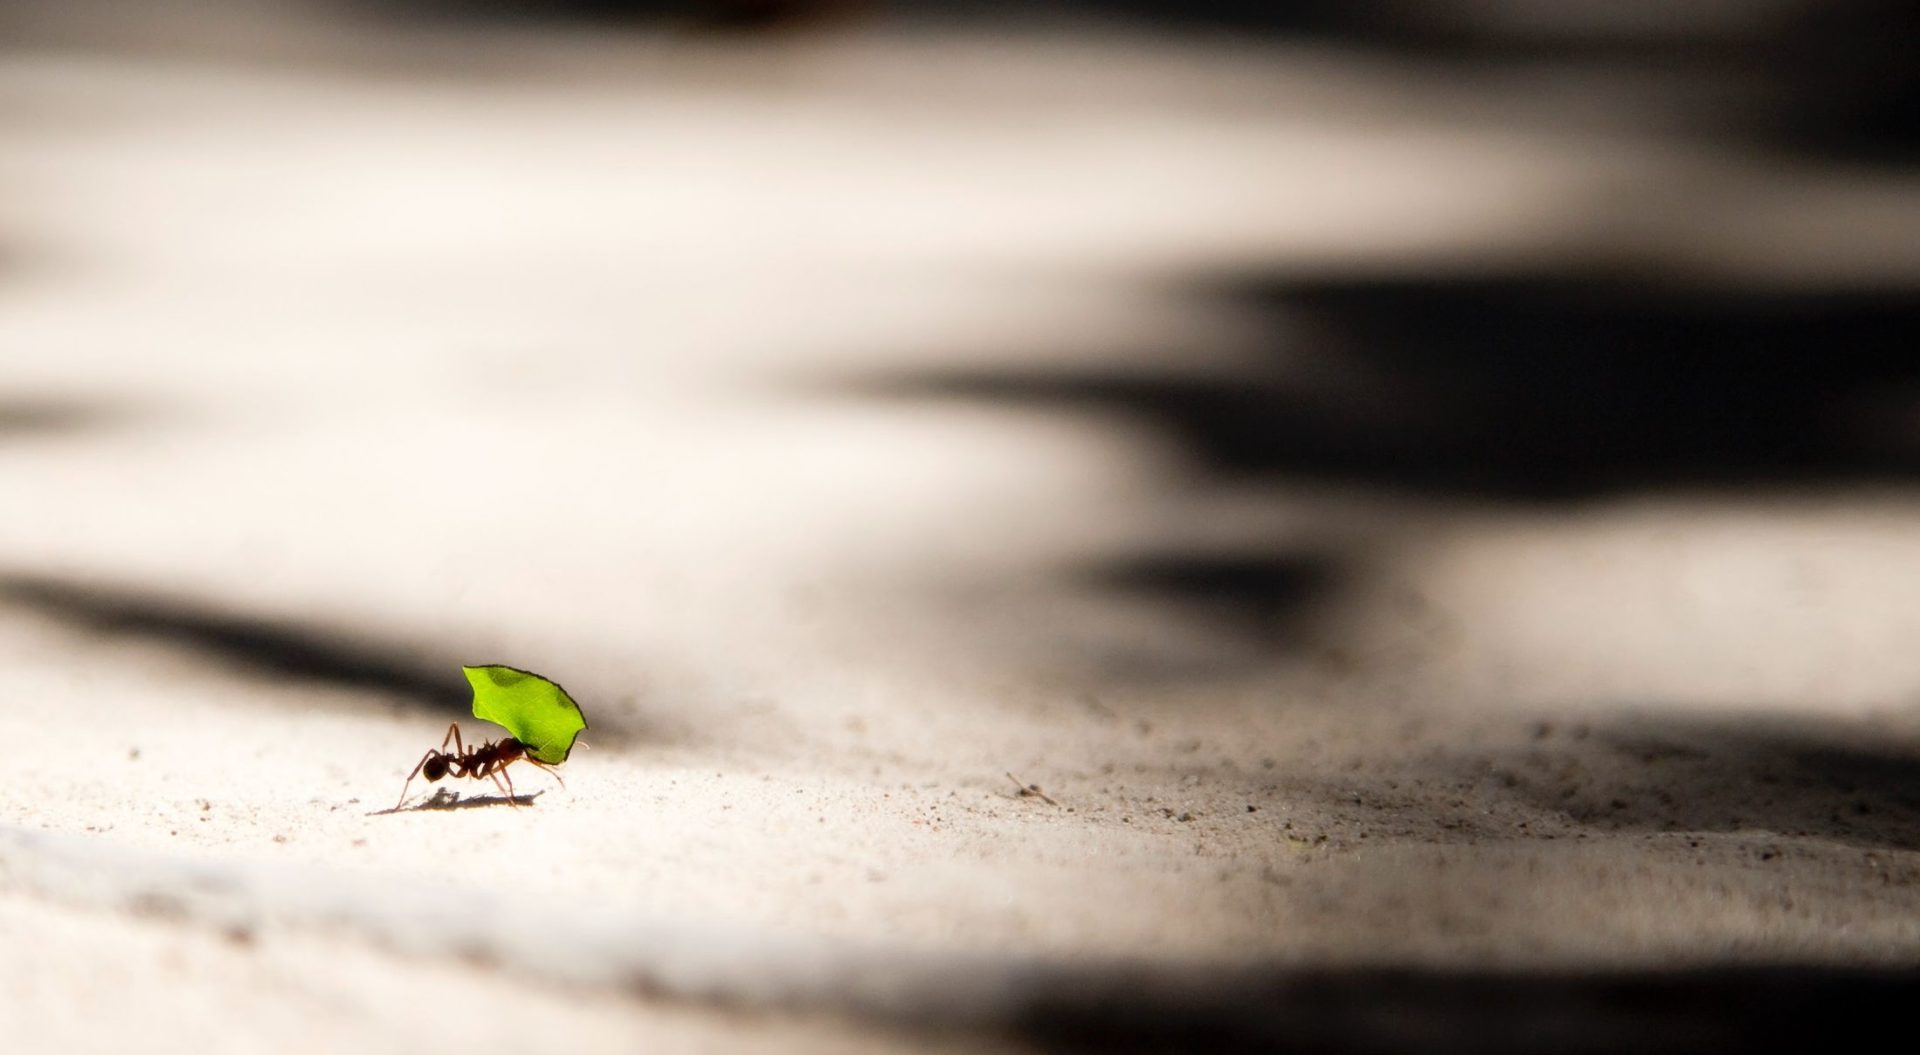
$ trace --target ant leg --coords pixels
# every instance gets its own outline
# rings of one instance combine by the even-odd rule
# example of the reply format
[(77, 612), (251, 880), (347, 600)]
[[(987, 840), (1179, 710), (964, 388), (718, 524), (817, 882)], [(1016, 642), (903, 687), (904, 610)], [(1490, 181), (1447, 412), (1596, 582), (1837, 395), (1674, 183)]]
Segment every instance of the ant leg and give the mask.
[(506, 775), (503, 768), (486, 773), (503, 792), (509, 805), (517, 808), (519, 805), (512, 785), (510, 776)]
[(461, 738), (458, 722), (450, 723), (449, 732), (439, 747), (443, 753), (449, 740), (455, 744), (455, 754), (462, 755), (466, 754)]
[(402, 794), (393, 809), (397, 810), (405, 803), (407, 796), (407, 792), (413, 779), (417, 776), (427, 763), (437, 752), (429, 750), (422, 758), (410, 774), (403, 786)]
[(536, 759), (527, 756), (525, 760), (539, 769), (547, 773), (555, 779), (560, 785), (564, 789), (566, 785), (563, 780), (553, 767), (541, 762)]

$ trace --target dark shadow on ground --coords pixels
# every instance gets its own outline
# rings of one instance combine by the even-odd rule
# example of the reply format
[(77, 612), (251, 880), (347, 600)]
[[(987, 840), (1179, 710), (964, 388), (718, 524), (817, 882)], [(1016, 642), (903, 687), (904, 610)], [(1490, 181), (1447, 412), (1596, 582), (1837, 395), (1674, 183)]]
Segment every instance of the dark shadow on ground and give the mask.
[(349, 9), (390, 21), (417, 22), (579, 26), (609, 32), (663, 26), (704, 31), (737, 32), (783, 29), (864, 14), (878, 6), (873, 0), (350, 0)]
[(1278, 553), (1175, 552), (1143, 555), (1088, 567), (1076, 580), (1083, 588), (1175, 606), (1192, 619), (1210, 623), (1267, 656), (1309, 647), (1314, 637), (1313, 615), (1320, 601), (1339, 584), (1342, 571), (1334, 559), (1322, 553), (1294, 552)]
[(1394, 492), (1513, 502), (1564, 503), (1668, 487), (1759, 489), (1856, 482), (1914, 482), (1920, 473), (1920, 305), (1914, 292), (1805, 293), (1689, 288), (1654, 278), (1516, 275), (1257, 284), (1225, 292), (1269, 311), (1275, 332), (1271, 359), (1236, 373), (1101, 371), (1049, 374), (958, 370), (860, 382), (855, 387), (877, 395), (973, 400), (1125, 417), (1144, 424), (1190, 455), (1196, 481), (1333, 483)]
[[(1707, 140), (1752, 149), (1856, 163), (1911, 165), (1920, 161), (1920, 64), (1912, 60), (1912, 41), (1920, 37), (1920, 7), (1903, 0), (1824, 0), (1818, 3), (1780, 4), (1749, 0), (1667, 9), (1594, 0), (1533, 4), (1490, 4), (1467, 0), (1317, 0), (1292, 3), (1233, 0), (1183, 4), (1174, 0), (1091, 0), (1085, 5), (1163, 24), (1309, 42), (1375, 54), (1470, 78), (1509, 72), (1567, 71), (1603, 78), (1665, 77), (1678, 108), (1699, 110), (1692, 132)], [(1669, 115), (1649, 113), (1643, 119), (1659, 122)]]
[(120, 409), (98, 404), (53, 398), (16, 397), (0, 397), (0, 442), (15, 438), (49, 434), (59, 435), (83, 432), (109, 424), (125, 416)]
[(1785, 837), (1812, 838), (1869, 849), (1920, 850), (1920, 743), (1893, 737), (1883, 730), (1843, 723), (1731, 718), (1719, 721), (1647, 715), (1609, 727), (1574, 726), (1543, 733), (1529, 746), (1441, 768), (1485, 774), (1481, 787), (1562, 816), (1576, 826), (1595, 831), (1766, 832)]
[[(1023, 609), (1031, 581), (976, 583), (969, 612), (977, 630), (974, 648), (991, 653), (1007, 650), (1033, 656), (1051, 676), (1084, 677), (1102, 684), (1169, 687), (1257, 675), (1280, 666), (1323, 661), (1332, 653), (1322, 615), (1326, 599), (1340, 589), (1357, 550), (1334, 559), (1324, 547), (1261, 550), (1169, 549), (1064, 567), (1058, 571), (1059, 585), (1074, 597), (1110, 608), (1117, 620), (1110, 623), (1049, 616)], [(1157, 628), (1183, 626), (1198, 633), (1167, 633)]]
[[(953, 368), (845, 380), (839, 390), (891, 400), (961, 400), (1002, 406), (1013, 412), (1081, 415), (1158, 438), (1184, 457), (1164, 488), (1169, 503), (1218, 487), (1295, 499), (1329, 489), (1377, 500), (1576, 512), (1583, 503), (1676, 489), (1757, 495), (1859, 485), (1912, 487), (1920, 481), (1920, 292), (1905, 288), (1807, 291), (1702, 285), (1668, 275), (1568, 270), (1540, 273), (1439, 275), (1331, 281), (1294, 278), (1200, 284), (1190, 294), (1269, 321), (1265, 353), (1234, 369), (1186, 369), (1173, 356), (1155, 373), (1134, 365), (1043, 370)], [(1366, 556), (1358, 539), (1347, 537), (1304, 564), (1286, 541), (1230, 555), (1166, 547), (1060, 571), (1070, 587), (1118, 589), (1245, 639), (1291, 640), (1271, 630), (1304, 627)]]
[(1651, 970), (1512, 972), (1428, 969), (1351, 969), (1273, 968), (1217, 978), (1196, 971), (1186, 983), (1107, 978), (1037, 979), (1019, 1033), (1050, 1050), (1066, 1052), (1289, 1052), (1350, 1055), (1405, 1052), (1540, 1053), (1685, 1053), (1825, 1050), (1845, 1036), (1896, 1035), (1910, 1026), (1911, 1009), (1920, 997), (1920, 971), (1886, 969), (1842, 969), (1809, 965)]
[[(448, 649), (377, 642), (318, 625), (227, 610), (207, 600), (154, 593), (109, 583), (0, 572), (0, 608), (12, 608), (103, 638), (137, 638), (177, 647), (218, 668), (277, 681), (367, 693), (394, 708), (424, 712), (442, 722), (471, 718), (471, 689), (460, 672), (463, 664), (485, 661), (492, 657), (457, 656)], [(683, 740), (690, 734), (683, 727), (660, 725), (612, 705), (592, 708), (594, 741), (614, 746), (638, 737), (660, 744)], [(436, 737), (445, 731), (444, 725), (429, 730)], [(283, 699), (262, 694), (263, 703)]]
[(221, 665), (274, 678), (378, 693), (393, 700), (455, 718), (466, 712), (469, 692), (460, 675), (460, 664), (340, 636), (311, 626), (222, 611), (204, 603), (176, 597), (166, 598), (97, 583), (13, 574), (0, 576), (0, 605), (21, 609), (95, 634), (147, 638), (187, 649)]

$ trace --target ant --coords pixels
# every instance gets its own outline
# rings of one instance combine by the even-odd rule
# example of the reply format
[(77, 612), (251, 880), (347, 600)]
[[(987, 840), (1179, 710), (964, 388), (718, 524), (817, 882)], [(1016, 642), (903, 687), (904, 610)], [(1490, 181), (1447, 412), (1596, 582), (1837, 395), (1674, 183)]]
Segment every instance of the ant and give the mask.
[[(453, 722), (439, 749), (427, 751), (408, 778), (395, 810), (405, 803), (412, 779), (424, 773), (429, 782), (437, 782), (448, 776), (478, 779), (490, 777), (505, 794), (509, 806), (519, 807), (511, 778), (505, 771), (513, 762), (524, 761), (549, 773), (564, 787), (564, 781), (549, 765), (534, 758), (523, 743), (514, 737), (484, 743), (471, 750), (464, 748), (458, 723)], [(454, 744), (454, 752), (444, 750), (449, 742)]]

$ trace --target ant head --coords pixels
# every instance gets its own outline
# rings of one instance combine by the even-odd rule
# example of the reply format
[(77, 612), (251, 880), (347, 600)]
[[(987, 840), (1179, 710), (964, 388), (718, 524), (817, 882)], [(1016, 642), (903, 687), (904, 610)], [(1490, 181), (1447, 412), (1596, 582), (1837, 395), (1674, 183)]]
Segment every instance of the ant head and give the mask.
[(422, 770), (423, 775), (431, 782), (438, 782), (447, 775), (452, 755), (437, 753), (427, 759)]

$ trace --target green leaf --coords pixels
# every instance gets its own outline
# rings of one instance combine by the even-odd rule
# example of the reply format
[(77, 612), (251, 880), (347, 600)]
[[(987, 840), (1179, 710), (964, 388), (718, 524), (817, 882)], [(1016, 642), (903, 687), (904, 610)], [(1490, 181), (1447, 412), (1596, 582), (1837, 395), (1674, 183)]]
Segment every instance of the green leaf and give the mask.
[(530, 757), (545, 764), (564, 763), (578, 735), (587, 725), (580, 708), (560, 685), (539, 675), (503, 665), (463, 666), (463, 670), (474, 690), (473, 713), (477, 718), (500, 725), (525, 746)]

